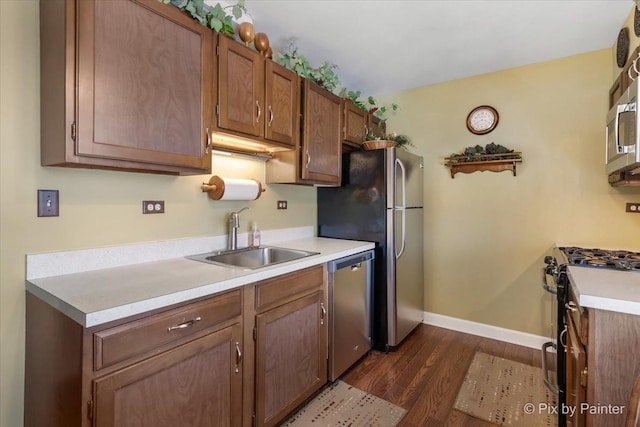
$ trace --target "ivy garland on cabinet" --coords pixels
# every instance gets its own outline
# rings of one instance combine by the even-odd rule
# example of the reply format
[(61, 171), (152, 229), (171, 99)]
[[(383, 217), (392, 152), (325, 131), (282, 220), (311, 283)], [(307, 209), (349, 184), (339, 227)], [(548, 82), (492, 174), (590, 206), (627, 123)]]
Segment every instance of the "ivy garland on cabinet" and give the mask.
[[(390, 105), (380, 105), (374, 97), (368, 96), (362, 100), (360, 91), (353, 91), (343, 87), (336, 71), (338, 67), (332, 62), (324, 61), (317, 67), (313, 67), (305, 56), (300, 52), (296, 42), (296, 38), (290, 38), (283, 49), (276, 52), (273, 60), (288, 69), (293, 71), (299, 76), (311, 81), (342, 98), (349, 99), (354, 105), (384, 121), (388, 112), (396, 112), (399, 106), (394, 103)], [(235, 4), (224, 7), (218, 2), (213, 6), (208, 5), (202, 0), (157, 0), (163, 3), (172, 5), (191, 16), (195, 20), (219, 33), (234, 36), (233, 21), (239, 19), (245, 14), (249, 15), (244, 0), (240, 0)]]

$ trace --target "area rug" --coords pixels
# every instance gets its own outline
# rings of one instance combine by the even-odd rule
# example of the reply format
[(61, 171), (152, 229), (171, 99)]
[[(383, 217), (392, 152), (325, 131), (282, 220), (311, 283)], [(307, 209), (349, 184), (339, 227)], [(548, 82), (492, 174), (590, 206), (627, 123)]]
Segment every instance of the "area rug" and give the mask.
[(326, 389), (296, 413), (281, 426), (294, 427), (323, 426), (330, 427), (368, 427), (372, 426), (385, 427), (395, 427), (406, 414), (406, 410), (387, 401), (367, 393), (338, 380)]
[(535, 427), (548, 426), (552, 427), (557, 425), (557, 416), (554, 412), (557, 404), (555, 396), (544, 387), (542, 369), (483, 353), (477, 352), (474, 357), (455, 401), (454, 408), (475, 417), (500, 426)]

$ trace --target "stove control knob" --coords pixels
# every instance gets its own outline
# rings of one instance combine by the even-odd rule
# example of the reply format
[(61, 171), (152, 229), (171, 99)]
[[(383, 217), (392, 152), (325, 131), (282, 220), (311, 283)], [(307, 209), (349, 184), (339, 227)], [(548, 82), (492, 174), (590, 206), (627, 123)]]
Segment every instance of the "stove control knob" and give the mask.
[(544, 259), (545, 264), (549, 265), (553, 265), (555, 262), (554, 258), (551, 256), (546, 256)]

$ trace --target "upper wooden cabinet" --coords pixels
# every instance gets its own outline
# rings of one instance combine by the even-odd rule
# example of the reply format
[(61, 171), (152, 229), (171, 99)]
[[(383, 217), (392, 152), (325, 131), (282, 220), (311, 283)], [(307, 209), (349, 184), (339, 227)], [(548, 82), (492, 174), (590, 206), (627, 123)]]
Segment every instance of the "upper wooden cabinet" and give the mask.
[(302, 114), (303, 118), (302, 135), (302, 142), (296, 149), (273, 153), (273, 158), (268, 161), (266, 167), (266, 183), (309, 184), (340, 185), (341, 175), (342, 110), (342, 99), (328, 91), (307, 80), (303, 80)]
[(368, 114), (368, 123), (367, 125), (369, 132), (377, 136), (383, 137), (386, 133), (386, 121), (383, 120), (377, 117), (372, 114)]
[(359, 145), (365, 141), (365, 137), (367, 133), (368, 112), (354, 105), (350, 100), (344, 100), (344, 136), (343, 140), (346, 142), (350, 142)]
[(304, 92), (303, 115), (304, 121), (302, 146), (303, 156), (302, 179), (339, 185), (341, 178), (341, 111), (342, 101), (339, 97), (309, 81), (305, 80), (304, 85)]
[(360, 149), (360, 145), (366, 140), (368, 134), (371, 134), (382, 137), (386, 131), (386, 122), (362, 109), (353, 104), (349, 99), (344, 99), (344, 129), (343, 142), (345, 151)]
[[(257, 52), (236, 42), (231, 38), (220, 35), (217, 52), (218, 60), (218, 71), (217, 82), (218, 86), (217, 125), (220, 132), (255, 140), (269, 144), (273, 142), (293, 147), (297, 144), (299, 132), (299, 77), (291, 71), (262, 56)], [(214, 136), (214, 145), (222, 145), (228, 148), (240, 148), (225, 140), (221, 142)]]
[(174, 174), (202, 174), (211, 172), (208, 133), (213, 124), (213, 33), (173, 7), (154, 0), (49, 0), (40, 2), (41, 56), (41, 155), (43, 165), (90, 167)]

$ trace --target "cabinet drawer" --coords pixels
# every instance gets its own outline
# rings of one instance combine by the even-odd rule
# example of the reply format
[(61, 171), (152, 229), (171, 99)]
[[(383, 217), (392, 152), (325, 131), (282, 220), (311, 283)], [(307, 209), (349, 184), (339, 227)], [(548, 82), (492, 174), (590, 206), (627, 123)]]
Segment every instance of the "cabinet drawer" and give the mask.
[(125, 360), (151, 353), (160, 348), (172, 344), (176, 345), (201, 331), (212, 329), (216, 326), (237, 318), (241, 313), (241, 290), (235, 290), (209, 299), (171, 310), (101, 331), (94, 334), (94, 370), (98, 370)]
[(324, 281), (324, 270), (323, 266), (317, 266), (271, 279), (260, 282), (256, 285), (256, 291), (255, 302), (257, 311), (263, 311), (285, 303), (323, 287)]

